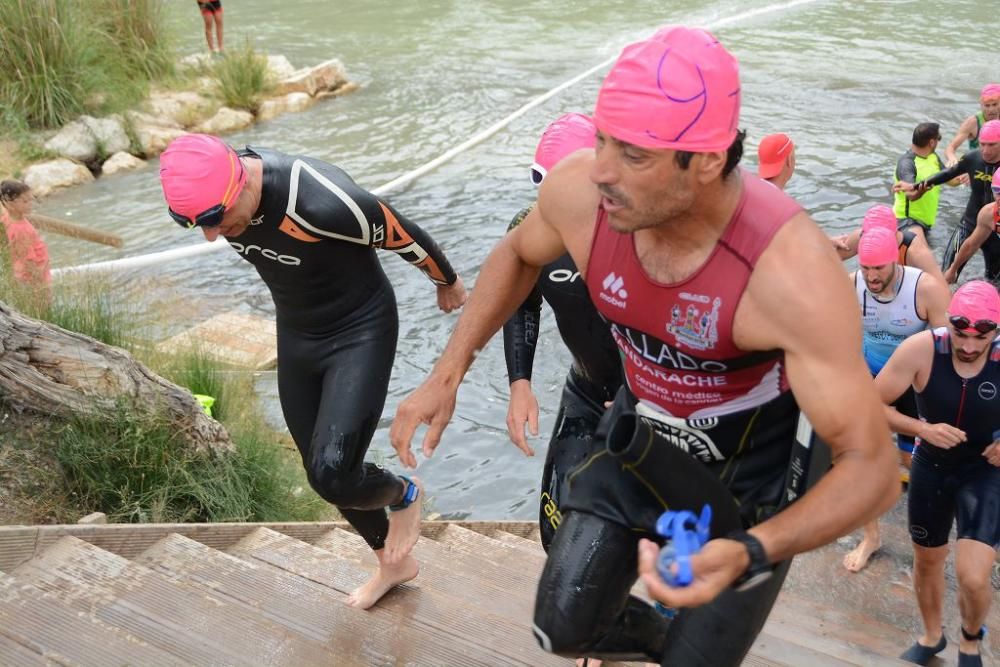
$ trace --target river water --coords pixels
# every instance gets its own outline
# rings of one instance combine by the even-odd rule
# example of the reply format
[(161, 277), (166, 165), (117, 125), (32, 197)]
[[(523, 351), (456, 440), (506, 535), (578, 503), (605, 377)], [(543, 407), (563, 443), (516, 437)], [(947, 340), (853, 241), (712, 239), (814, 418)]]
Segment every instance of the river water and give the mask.
[[(788, 189), (829, 232), (854, 228), (870, 204), (892, 202), (888, 193), (895, 159), (908, 147), (913, 125), (930, 119), (941, 123), (946, 141), (978, 106), (978, 89), (1000, 76), (983, 3), (970, 0), (824, 0), (775, 3), (764, 0), (576, 0), (439, 0), (333, 3), (326, 0), (226, 0), (226, 44), (250, 40), (260, 49), (286, 55), (297, 67), (339, 57), (362, 90), (226, 137), (234, 145), (250, 144), (304, 153), (339, 164), (364, 186), (372, 189), (426, 162), (511, 113), (526, 102), (616, 54), (622, 46), (668, 23), (715, 26), (718, 37), (741, 61), (744, 101), (741, 126), (749, 131), (748, 163), (753, 165), (757, 140), (768, 133), (785, 130), (797, 143), (798, 169)], [(505, 426), (507, 385), (499, 337), (482, 352), (461, 390), (456, 415), (435, 457), (419, 466), (434, 510), (452, 518), (532, 518), (536, 513), (536, 489), (568, 359), (548, 312), (544, 312), (534, 378), (542, 415), (536, 458), (526, 459), (507, 440)], [(481, 262), (514, 213), (533, 199), (528, 173), (536, 140), (549, 121), (565, 111), (591, 111), (604, 69), (524, 115), (495, 136), (388, 197), (395, 206), (434, 235), (471, 288)], [(196, 243), (200, 235), (182, 232), (167, 218), (154, 163), (149, 167), (52, 196), (39, 203), (38, 211), (118, 233), (127, 241), (121, 251), (48, 237), (55, 267), (128, 256)], [(130, 272), (116, 281), (125, 299), (164, 318), (162, 334), (176, 332), (224, 310), (236, 309), (267, 316), (274, 312), (267, 291), (250, 266), (227, 251)], [(440, 352), (457, 317), (436, 311), (432, 286), (414, 269), (388, 253), (382, 261), (397, 290), (401, 323), (399, 346), (384, 417), (372, 445), (372, 457), (398, 470), (386, 433), (397, 403), (420, 382)], [(167, 3), (170, 23), (185, 54), (205, 48), (194, 0)], [(277, 426), (282, 426), (273, 373), (263, 373), (258, 381), (264, 410)], [(969, 190), (962, 188), (943, 193), (940, 219), (948, 229), (960, 215)], [(948, 233), (941, 228), (931, 241), (941, 247)], [(982, 270), (979, 258), (966, 271), (969, 277)]]

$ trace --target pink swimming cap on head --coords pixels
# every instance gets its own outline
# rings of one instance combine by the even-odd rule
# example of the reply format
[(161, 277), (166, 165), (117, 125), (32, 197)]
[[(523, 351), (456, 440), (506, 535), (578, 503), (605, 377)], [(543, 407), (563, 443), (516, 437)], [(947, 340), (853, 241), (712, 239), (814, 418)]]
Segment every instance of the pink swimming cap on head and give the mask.
[(861, 233), (858, 249), (858, 259), (860, 265), (870, 267), (882, 266), (897, 262), (899, 253), (897, 240), (895, 232), (881, 227), (876, 227)]
[(991, 283), (981, 280), (972, 280), (959, 287), (952, 297), (947, 311), (950, 316), (961, 316), (966, 318), (972, 323), (982, 320), (1000, 322), (1000, 295)]
[(897, 220), (892, 208), (885, 205), (873, 205), (865, 214), (862, 224), (862, 232), (866, 232), (871, 229), (878, 228), (883, 228), (888, 230), (895, 234), (897, 227)]
[(985, 101), (991, 99), (1000, 97), (1000, 84), (990, 83), (983, 87), (981, 91), (981, 95), (980, 100)]
[(168, 206), (175, 212), (191, 219), (221, 203), (228, 209), (237, 198), (246, 183), (247, 175), (235, 152), (219, 138), (203, 134), (188, 134), (175, 139), (160, 156), (160, 177), (163, 190)]
[(1000, 120), (992, 120), (985, 123), (980, 129), (978, 137), (979, 142), (994, 143), (1000, 142)]
[(549, 124), (543, 133), (537, 146), (531, 170), (531, 179), (536, 185), (540, 184), (549, 171), (565, 157), (581, 148), (593, 148), (596, 142), (595, 127), (590, 117), (577, 113), (566, 113)]
[(646, 40), (626, 46), (602, 84), (595, 108), (594, 123), (603, 132), (620, 141), (647, 148), (707, 152), (726, 151), (737, 135), (741, 97), (738, 62), (711, 33), (704, 30), (675, 26), (662, 29)]

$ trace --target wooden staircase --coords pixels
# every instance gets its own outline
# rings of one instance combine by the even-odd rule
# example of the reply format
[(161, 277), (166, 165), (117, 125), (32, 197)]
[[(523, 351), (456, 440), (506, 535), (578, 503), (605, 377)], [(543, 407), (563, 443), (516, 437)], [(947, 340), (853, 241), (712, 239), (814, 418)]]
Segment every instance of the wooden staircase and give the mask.
[[(402, 665), (537, 666), (574, 664), (541, 651), (530, 632), (535, 587), (544, 561), (535, 525), (524, 522), (426, 522), (414, 553), (422, 565), (418, 579), (391, 592), (369, 611), (346, 607), (345, 596), (371, 576), (375, 562), (366, 544), (340, 522), (316, 524), (211, 524), (0, 527), (0, 666), (69, 665), (310, 665), (341, 666)], [(826, 604), (789, 590), (784, 593), (745, 665), (905, 665), (893, 658), (912, 641), (911, 629), (880, 621), (849, 605)]]

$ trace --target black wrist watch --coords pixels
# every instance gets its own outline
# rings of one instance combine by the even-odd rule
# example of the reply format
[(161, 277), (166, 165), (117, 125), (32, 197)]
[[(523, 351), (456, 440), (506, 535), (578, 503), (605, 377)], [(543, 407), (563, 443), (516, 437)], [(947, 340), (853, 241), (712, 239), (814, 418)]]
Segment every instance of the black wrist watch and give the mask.
[(764, 548), (759, 539), (744, 531), (740, 530), (726, 534), (725, 539), (733, 540), (742, 543), (747, 550), (749, 558), (749, 564), (745, 572), (732, 583), (732, 588), (737, 591), (745, 591), (762, 583), (771, 577), (775, 567), (770, 563)]

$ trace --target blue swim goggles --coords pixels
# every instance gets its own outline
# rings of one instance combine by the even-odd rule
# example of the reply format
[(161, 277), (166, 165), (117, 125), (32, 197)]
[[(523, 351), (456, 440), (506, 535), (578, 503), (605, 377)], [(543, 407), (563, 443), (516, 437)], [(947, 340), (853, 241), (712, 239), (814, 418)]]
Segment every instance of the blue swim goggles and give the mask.
[(709, 539), (710, 533), (709, 528), (712, 516), (711, 507), (705, 504), (699, 516), (688, 510), (664, 512), (658, 519), (654, 530), (667, 541), (661, 549), (657, 561), (657, 569), (661, 577), (671, 587), (683, 587), (689, 585), (693, 580), (690, 558), (699, 551)]

